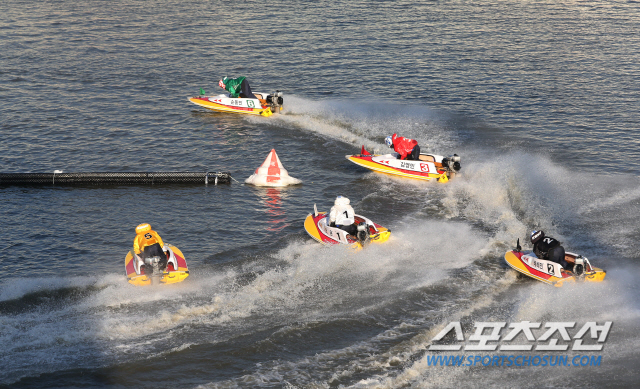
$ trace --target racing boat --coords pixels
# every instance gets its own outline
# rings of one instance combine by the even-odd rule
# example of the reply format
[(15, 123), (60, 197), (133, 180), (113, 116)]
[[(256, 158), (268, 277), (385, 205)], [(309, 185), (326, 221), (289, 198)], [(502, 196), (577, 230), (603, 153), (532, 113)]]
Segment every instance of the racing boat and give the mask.
[(362, 145), (361, 154), (345, 156), (348, 160), (358, 165), (377, 172), (423, 180), (427, 180), (435, 179), (439, 182), (443, 183), (454, 177), (461, 167), (460, 162), (460, 158), (457, 154), (447, 157), (431, 154), (420, 153), (420, 160), (403, 160), (399, 159), (399, 154), (395, 153), (382, 155), (374, 155), (370, 153)]
[(283, 107), (283, 95), (281, 91), (277, 91), (271, 94), (261, 93), (253, 93), (258, 99), (246, 98), (233, 98), (229, 93), (212, 96), (207, 96), (201, 88), (201, 95), (189, 98), (192, 103), (214, 111), (256, 115), (260, 115), (265, 117), (269, 117), (274, 113), (279, 113)]
[(160, 257), (154, 257), (142, 259), (131, 250), (127, 254), (125, 258), (125, 266), (128, 282), (137, 286), (144, 286), (154, 284), (168, 284), (181, 282), (189, 276), (189, 272), (186, 261), (183, 254), (176, 246), (170, 245), (165, 245), (167, 256), (166, 267), (163, 268), (163, 262)]
[(565, 269), (558, 263), (538, 258), (533, 252), (523, 252), (518, 241), (516, 249), (509, 251), (505, 254), (505, 260), (510, 267), (519, 272), (540, 281), (557, 287), (561, 287), (566, 283), (580, 282), (584, 281), (589, 282), (599, 282), (603, 281), (606, 275), (606, 271), (592, 266), (587, 258), (575, 253), (565, 252), (565, 259), (573, 269)]
[(369, 242), (382, 243), (389, 239), (391, 231), (365, 217), (359, 215), (355, 215), (355, 223), (358, 227), (357, 237), (350, 235), (345, 231), (337, 227), (331, 227), (328, 223), (328, 217), (327, 212), (318, 212), (314, 203), (314, 213), (308, 215), (305, 220), (304, 225), (305, 229), (310, 236), (319, 242), (327, 245), (342, 244), (353, 245), (357, 248), (361, 248)]

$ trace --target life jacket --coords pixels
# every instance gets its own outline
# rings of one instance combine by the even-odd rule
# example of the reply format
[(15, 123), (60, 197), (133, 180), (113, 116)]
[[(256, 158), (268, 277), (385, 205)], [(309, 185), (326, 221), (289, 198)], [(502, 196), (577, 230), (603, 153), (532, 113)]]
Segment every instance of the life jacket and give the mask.
[(350, 205), (350, 202), (348, 198), (341, 197), (337, 198), (334, 204), (330, 211), (330, 223), (334, 221), (336, 225), (350, 225), (355, 223), (355, 213), (353, 209)]
[(150, 230), (143, 233), (136, 235), (133, 246), (135, 254), (139, 254), (143, 251), (145, 247), (150, 246), (155, 244), (159, 244), (160, 246), (164, 246), (163, 242), (159, 235), (153, 230)]
[(405, 160), (409, 154), (411, 154), (413, 148), (419, 143), (415, 140), (410, 139), (403, 137), (399, 137), (394, 133), (392, 136), (392, 140), (395, 151), (400, 154), (402, 160)]
[(549, 252), (553, 249), (560, 246), (560, 242), (554, 238), (546, 236), (540, 240), (534, 245), (533, 250), (537, 257), (541, 259), (549, 259)]

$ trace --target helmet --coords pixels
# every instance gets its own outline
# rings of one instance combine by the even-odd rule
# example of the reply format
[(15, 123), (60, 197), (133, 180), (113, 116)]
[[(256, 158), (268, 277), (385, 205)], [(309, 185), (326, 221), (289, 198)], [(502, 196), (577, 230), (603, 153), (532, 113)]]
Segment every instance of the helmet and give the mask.
[(534, 244), (538, 242), (540, 240), (545, 236), (544, 232), (541, 230), (533, 230), (530, 237), (531, 239), (531, 243)]
[(387, 136), (385, 139), (385, 143), (389, 148), (393, 147), (393, 143), (392, 136)]
[(141, 234), (151, 231), (151, 227), (149, 223), (145, 223), (138, 225), (135, 230), (137, 234)]
[(348, 198), (341, 196), (337, 196), (336, 201), (335, 199), (334, 205), (338, 206), (339, 205), (348, 205), (350, 204), (350, 200)]

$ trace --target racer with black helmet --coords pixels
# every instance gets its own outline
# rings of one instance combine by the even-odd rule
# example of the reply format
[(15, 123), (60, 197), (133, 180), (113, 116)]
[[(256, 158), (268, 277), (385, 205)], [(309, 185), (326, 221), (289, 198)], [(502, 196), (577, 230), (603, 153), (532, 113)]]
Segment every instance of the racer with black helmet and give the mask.
[(531, 234), (530, 238), (533, 245), (533, 252), (538, 258), (547, 260), (558, 263), (566, 270), (572, 270), (565, 259), (565, 250), (559, 241), (554, 238), (545, 235), (542, 230), (534, 230)]

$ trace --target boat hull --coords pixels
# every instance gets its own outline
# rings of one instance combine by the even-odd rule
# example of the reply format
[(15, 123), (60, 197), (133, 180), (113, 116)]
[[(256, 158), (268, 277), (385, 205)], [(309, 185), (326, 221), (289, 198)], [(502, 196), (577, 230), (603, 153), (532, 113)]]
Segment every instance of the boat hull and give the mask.
[(267, 117), (272, 115), (273, 113), (271, 109), (264, 100), (243, 98), (232, 98), (227, 95), (220, 95), (218, 96), (198, 96), (189, 98), (189, 101), (195, 104), (210, 110), (221, 112), (256, 115)]
[(125, 258), (125, 268), (128, 282), (137, 286), (145, 286), (155, 284), (169, 284), (181, 282), (189, 276), (189, 272), (185, 258), (181, 251), (175, 246), (169, 245), (170, 256), (168, 260), (167, 269), (160, 275), (155, 275), (151, 276), (144, 273), (140, 268), (134, 259), (133, 251), (129, 251)]
[[(505, 253), (505, 260), (508, 265), (515, 270), (529, 277), (553, 286), (560, 287), (567, 283), (572, 283), (584, 281), (587, 282), (599, 282), (603, 281), (607, 272), (599, 268), (594, 267), (589, 264), (585, 266), (585, 272), (583, 277), (575, 277), (573, 273), (562, 268), (559, 264), (536, 258), (533, 254), (512, 250)], [(576, 254), (567, 252), (565, 258), (570, 260), (579, 256)]]
[[(326, 221), (327, 212), (319, 212), (315, 215), (310, 213), (306, 218), (304, 224), (305, 229), (310, 236), (320, 243), (327, 245), (346, 244), (361, 248), (362, 244), (354, 237), (352, 237), (342, 230), (338, 228), (327, 226)], [(355, 217), (356, 223), (364, 222), (368, 225), (370, 237), (369, 241), (375, 243), (381, 243), (385, 242), (389, 239), (391, 232), (389, 229), (379, 225), (364, 217), (357, 215)]]
[(419, 161), (412, 161), (400, 160), (391, 154), (383, 155), (368, 155), (359, 154), (355, 155), (347, 155), (346, 159), (358, 165), (371, 170), (382, 173), (428, 181), (434, 179), (442, 183), (447, 182), (449, 178), (444, 170), (439, 170), (435, 162)]

